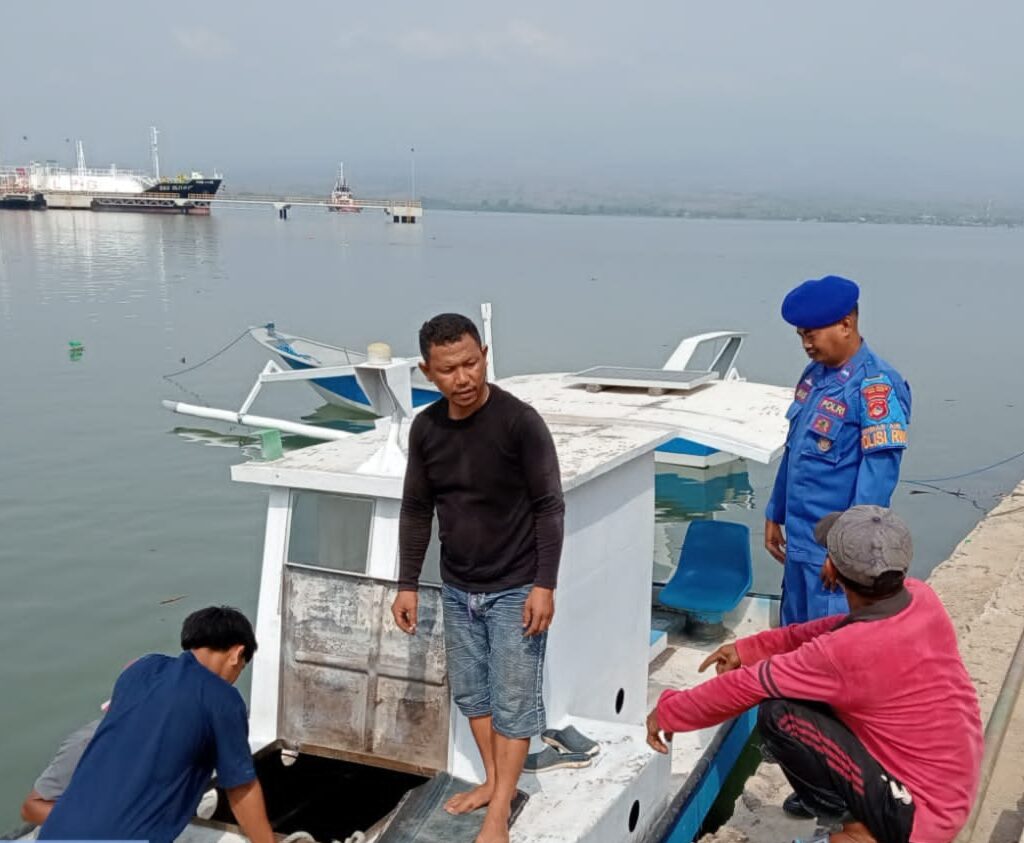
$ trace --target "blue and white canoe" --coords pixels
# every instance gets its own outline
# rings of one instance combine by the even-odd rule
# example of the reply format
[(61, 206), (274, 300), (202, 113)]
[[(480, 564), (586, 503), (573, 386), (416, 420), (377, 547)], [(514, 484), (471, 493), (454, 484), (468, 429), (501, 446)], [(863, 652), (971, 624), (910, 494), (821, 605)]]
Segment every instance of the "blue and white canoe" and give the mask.
[[(320, 368), (348, 367), (366, 362), (367, 354), (341, 346), (336, 346), (311, 339), (278, 331), (273, 322), (251, 328), (249, 333), (256, 342), (273, 353), (282, 364), (293, 371), (305, 371)], [(376, 417), (370, 405), (370, 401), (358, 383), (354, 371), (308, 381), (309, 385), (329, 404), (345, 408), (368, 418)], [(427, 405), (438, 399), (441, 395), (417, 370), (413, 375), (412, 401), (415, 408)]]
[[(643, 369), (604, 366), (592, 368), (567, 376), (573, 384), (585, 387), (590, 392), (619, 389), (634, 392), (647, 392), (651, 398), (671, 400), (675, 391), (692, 389), (714, 382), (741, 380), (735, 364), (746, 335), (736, 331), (716, 331), (684, 339), (661, 369)], [(337, 368), (352, 366), (366, 361), (366, 354), (347, 347), (334, 345), (277, 330), (273, 322), (249, 329), (253, 339), (272, 353), (285, 366), (294, 371), (306, 371), (318, 368), (333, 368), (335, 374), (307, 381), (325, 401), (369, 418), (374, 416), (369, 400), (357, 382), (354, 372), (337, 374)], [(679, 436), (659, 447), (655, 454), (656, 461), (664, 464), (703, 469), (730, 462), (737, 457), (731, 452)], [(412, 400), (414, 409), (423, 408), (441, 396), (418, 370), (413, 372)]]

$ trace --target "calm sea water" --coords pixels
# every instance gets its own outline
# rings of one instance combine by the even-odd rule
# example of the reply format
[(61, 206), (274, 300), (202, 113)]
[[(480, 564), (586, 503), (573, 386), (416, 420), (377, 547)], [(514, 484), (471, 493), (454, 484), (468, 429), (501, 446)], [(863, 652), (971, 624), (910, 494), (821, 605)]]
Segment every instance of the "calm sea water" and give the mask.
[[(274, 320), (284, 330), (359, 347), (384, 338), (400, 353), (412, 353), (419, 323), (441, 309), (477, 314), (480, 301), (494, 302), (498, 374), (576, 369), (599, 364), (658, 366), (683, 336), (720, 327), (750, 332), (740, 368), (749, 378), (791, 385), (806, 361), (794, 334), (777, 316), (780, 299), (794, 282), (834, 271), (862, 282), (862, 328), (870, 343), (908, 376), (914, 391), (914, 416), (904, 478), (956, 475), (1024, 449), (1024, 370), (1018, 337), (1024, 293), (1024, 232), (1013, 230), (695, 221), (431, 212), (422, 227), (396, 227), (374, 213), (354, 217), (297, 211), (284, 223), (268, 211), (219, 211), (209, 219), (55, 212), (0, 212), (0, 631), (3, 692), (0, 698), (0, 829), (15, 822), (18, 804), (63, 734), (95, 715), (121, 665), (144, 651), (174, 651), (181, 618), (196, 607), (221, 601), (254, 611), (265, 499), (258, 490), (229, 483), (228, 467), (244, 458), (237, 441), (161, 409), (160, 398), (195, 399), (230, 408), (240, 404), (267, 355), (247, 340), (174, 385), (160, 376), (204, 358), (252, 324)], [(961, 497), (902, 486), (895, 500), (916, 531), (915, 573), (925, 575), (1024, 472), (1024, 460), (944, 485)], [(676, 557), (687, 517), (714, 511), (750, 524), (760, 547), (763, 506), (774, 469), (749, 464), (699, 490), (681, 474), (659, 476), (658, 559), (665, 564)], [(316, 412), (320, 402), (307, 386), (277, 387), (256, 409), (293, 418)], [(780, 571), (763, 551), (756, 551), (756, 588), (776, 592)], [(83, 343), (81, 355), (68, 353), (71, 341)]]

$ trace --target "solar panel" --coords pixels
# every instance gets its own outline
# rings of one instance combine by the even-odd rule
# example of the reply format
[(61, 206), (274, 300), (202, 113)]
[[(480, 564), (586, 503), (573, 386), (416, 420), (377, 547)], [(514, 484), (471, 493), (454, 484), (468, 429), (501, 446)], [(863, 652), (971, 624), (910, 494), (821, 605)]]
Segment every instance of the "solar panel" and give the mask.
[(675, 370), (597, 366), (566, 376), (571, 384), (601, 387), (623, 387), (647, 389), (676, 390), (689, 390), (718, 379), (719, 373), (699, 370)]

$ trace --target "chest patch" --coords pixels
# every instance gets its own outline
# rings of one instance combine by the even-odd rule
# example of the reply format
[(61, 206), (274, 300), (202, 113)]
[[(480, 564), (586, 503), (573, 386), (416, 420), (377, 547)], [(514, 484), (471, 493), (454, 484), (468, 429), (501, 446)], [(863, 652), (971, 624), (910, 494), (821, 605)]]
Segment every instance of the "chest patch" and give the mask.
[(800, 381), (795, 390), (794, 397), (796, 401), (802, 404), (806, 402), (813, 387), (813, 381), (809, 378), (805, 378)]
[(848, 405), (837, 398), (829, 396), (824, 396), (819, 401), (816, 409), (820, 412), (841, 420), (844, 419), (848, 411)]
[(828, 434), (832, 429), (834, 424), (833, 420), (821, 414), (817, 414), (813, 420), (811, 426), (814, 431), (824, 436)]

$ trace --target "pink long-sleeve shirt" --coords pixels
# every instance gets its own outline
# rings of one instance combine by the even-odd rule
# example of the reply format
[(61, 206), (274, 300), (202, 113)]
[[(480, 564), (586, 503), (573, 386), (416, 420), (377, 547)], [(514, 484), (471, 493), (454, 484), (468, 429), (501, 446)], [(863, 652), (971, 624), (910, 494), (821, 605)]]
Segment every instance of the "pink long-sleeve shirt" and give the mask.
[(659, 725), (666, 732), (689, 731), (718, 724), (769, 698), (792, 698), (826, 702), (878, 762), (908, 788), (916, 804), (911, 843), (950, 843), (965, 823), (977, 789), (983, 746), (983, 734), (976, 692), (961, 659), (952, 623), (935, 592), (923, 582), (907, 579), (910, 603), (894, 614), (877, 619), (834, 616), (763, 632), (735, 642), (742, 666), (685, 691), (664, 691), (657, 705)]

